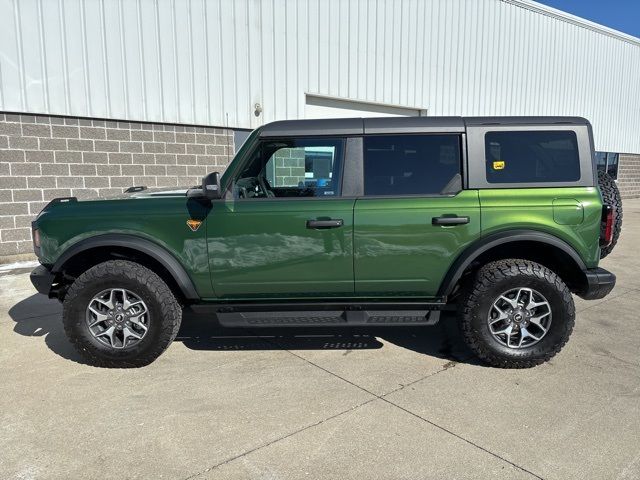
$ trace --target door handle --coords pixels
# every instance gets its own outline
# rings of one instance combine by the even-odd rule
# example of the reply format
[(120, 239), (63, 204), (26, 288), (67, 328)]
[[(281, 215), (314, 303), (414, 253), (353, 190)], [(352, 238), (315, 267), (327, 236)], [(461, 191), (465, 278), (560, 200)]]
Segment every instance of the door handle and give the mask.
[(343, 226), (343, 219), (329, 219), (325, 220), (306, 220), (306, 228), (311, 229), (325, 229), (338, 228)]
[(470, 220), (468, 216), (442, 216), (438, 217), (432, 217), (432, 225), (437, 225), (448, 226), (468, 224)]

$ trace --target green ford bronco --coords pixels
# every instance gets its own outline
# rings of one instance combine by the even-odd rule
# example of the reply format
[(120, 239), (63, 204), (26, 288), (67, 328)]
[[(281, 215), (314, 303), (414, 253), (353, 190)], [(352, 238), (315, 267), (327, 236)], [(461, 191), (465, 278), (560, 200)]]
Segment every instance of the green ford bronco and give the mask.
[(247, 139), (224, 174), (210, 173), (197, 188), (168, 191), (132, 187), (119, 198), (84, 201), (71, 197), (52, 200), (33, 222), (34, 247), (41, 264), (30, 276), (37, 291), (63, 302), (63, 323), (69, 339), (92, 364), (110, 367), (138, 367), (154, 361), (176, 337), (185, 306), (228, 327), (342, 327), (429, 325), (439, 322), (441, 311), (457, 310), (461, 331), (469, 347), (483, 360), (497, 367), (522, 368), (548, 361), (565, 345), (574, 327), (575, 311), (572, 293), (586, 299), (601, 299), (613, 289), (616, 276), (598, 266), (600, 258), (611, 251), (621, 229), (621, 204), (614, 181), (596, 171), (591, 125), (582, 118), (549, 117), (441, 118), (384, 118), (278, 121), (256, 129)]

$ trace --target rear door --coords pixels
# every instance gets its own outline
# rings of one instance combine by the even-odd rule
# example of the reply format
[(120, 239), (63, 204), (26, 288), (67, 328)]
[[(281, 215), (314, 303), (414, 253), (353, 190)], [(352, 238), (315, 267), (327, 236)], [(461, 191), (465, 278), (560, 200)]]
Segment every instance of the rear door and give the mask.
[(354, 261), (355, 293), (360, 296), (435, 297), (442, 281), (454, 260), (468, 245), (480, 236), (480, 210), (477, 190), (462, 190), (463, 133), (426, 133), (365, 135), (363, 142), (363, 161), (364, 195), (357, 199), (354, 209)]

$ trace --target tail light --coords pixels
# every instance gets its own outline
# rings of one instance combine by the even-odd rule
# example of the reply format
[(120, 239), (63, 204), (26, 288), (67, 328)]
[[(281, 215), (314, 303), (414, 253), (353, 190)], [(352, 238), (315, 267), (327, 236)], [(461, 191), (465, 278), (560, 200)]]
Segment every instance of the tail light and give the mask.
[(601, 231), (600, 246), (603, 247), (609, 246), (612, 243), (614, 230), (615, 214), (613, 207), (609, 205), (603, 206), (601, 225)]

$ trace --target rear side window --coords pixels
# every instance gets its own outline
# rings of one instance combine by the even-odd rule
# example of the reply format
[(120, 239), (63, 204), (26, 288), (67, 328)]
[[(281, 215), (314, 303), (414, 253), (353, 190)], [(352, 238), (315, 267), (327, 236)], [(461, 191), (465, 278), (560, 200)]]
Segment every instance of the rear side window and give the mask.
[(572, 131), (501, 131), (499, 132), (488, 132), (485, 136), (486, 176), (488, 183), (521, 183), (568, 182), (580, 180), (580, 163), (576, 133)]
[(460, 137), (456, 135), (408, 135), (385, 135), (365, 136), (364, 141), (364, 193), (369, 196), (384, 195), (427, 195), (440, 194), (460, 172)]

